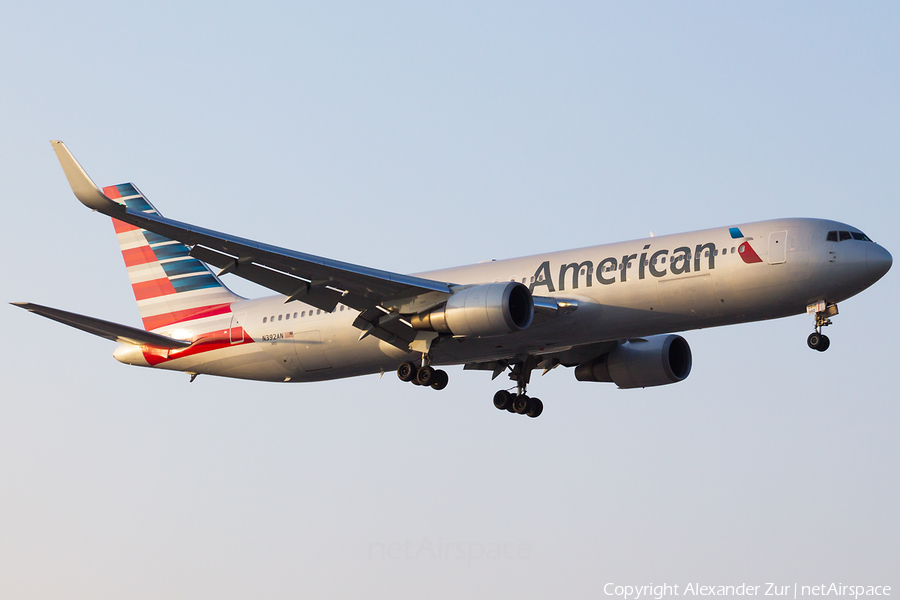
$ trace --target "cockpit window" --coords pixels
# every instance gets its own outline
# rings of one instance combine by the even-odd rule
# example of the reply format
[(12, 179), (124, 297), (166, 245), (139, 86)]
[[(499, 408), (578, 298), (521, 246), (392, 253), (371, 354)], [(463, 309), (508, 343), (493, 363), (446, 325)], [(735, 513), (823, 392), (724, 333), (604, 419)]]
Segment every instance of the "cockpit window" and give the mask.
[(849, 240), (851, 239), (861, 241), (871, 242), (873, 241), (864, 234), (860, 232), (836, 231), (827, 231), (826, 241), (833, 242)]

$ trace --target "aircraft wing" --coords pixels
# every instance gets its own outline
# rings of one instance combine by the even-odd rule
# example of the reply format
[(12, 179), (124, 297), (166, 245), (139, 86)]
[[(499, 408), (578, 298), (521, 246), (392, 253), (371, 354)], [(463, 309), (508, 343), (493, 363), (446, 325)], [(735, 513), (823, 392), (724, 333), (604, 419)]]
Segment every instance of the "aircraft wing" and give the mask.
[(339, 302), (362, 312), (353, 325), (391, 343), (402, 341), (404, 346), (415, 339), (416, 331), (397, 318), (399, 314), (419, 312), (446, 300), (452, 291), (447, 283), (365, 267), (274, 246), (130, 209), (106, 196), (93, 182), (61, 141), (54, 140), (52, 144), (74, 194), (86, 206), (116, 219), (183, 243), (191, 248), (192, 256), (221, 269), (220, 274), (232, 273), (288, 296), (288, 301), (299, 300), (331, 313)]
[(171, 349), (189, 347), (191, 342), (172, 338), (143, 330), (95, 318), (31, 303), (11, 303), (14, 305), (56, 321), (109, 340), (137, 345)]

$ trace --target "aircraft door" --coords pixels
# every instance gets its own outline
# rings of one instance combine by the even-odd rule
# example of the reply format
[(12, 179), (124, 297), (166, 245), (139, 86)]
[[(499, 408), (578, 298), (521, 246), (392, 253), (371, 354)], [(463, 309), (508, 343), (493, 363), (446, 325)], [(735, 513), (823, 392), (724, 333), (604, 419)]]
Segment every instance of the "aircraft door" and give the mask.
[(786, 259), (787, 231), (778, 231), (770, 233), (769, 237), (767, 263), (772, 265), (784, 263)]
[(232, 314), (231, 326), (229, 331), (231, 344), (243, 343), (245, 336), (243, 326), (243, 322), (246, 321), (246, 311), (238, 314)]

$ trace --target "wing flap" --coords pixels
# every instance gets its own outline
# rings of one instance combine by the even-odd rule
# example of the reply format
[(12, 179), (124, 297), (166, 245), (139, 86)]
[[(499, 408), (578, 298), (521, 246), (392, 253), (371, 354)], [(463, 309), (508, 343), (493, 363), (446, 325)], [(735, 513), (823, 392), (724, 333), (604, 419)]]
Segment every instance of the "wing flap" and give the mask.
[(11, 303), (14, 305), (53, 320), (109, 340), (141, 346), (147, 346), (166, 349), (183, 348), (190, 346), (190, 341), (179, 340), (127, 326), (91, 317), (31, 303)]
[[(338, 302), (363, 310), (357, 306), (358, 302), (342, 298), (342, 292), (328, 288), (320, 282), (312, 281), (277, 270), (261, 266), (248, 261), (230, 256), (196, 244), (190, 251), (190, 255), (206, 263), (222, 269), (219, 275), (231, 273), (287, 296), (290, 300), (301, 300), (305, 303), (329, 312), (333, 311)], [(368, 301), (366, 308), (373, 303)]]

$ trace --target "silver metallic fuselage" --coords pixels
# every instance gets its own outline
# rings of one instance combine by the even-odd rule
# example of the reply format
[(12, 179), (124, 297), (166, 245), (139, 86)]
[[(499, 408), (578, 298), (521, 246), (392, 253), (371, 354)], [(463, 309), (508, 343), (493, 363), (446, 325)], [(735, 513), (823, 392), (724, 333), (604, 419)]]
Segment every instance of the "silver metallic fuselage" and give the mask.
[[(821, 301), (837, 304), (870, 286), (889, 270), (892, 260), (888, 251), (873, 242), (852, 239), (839, 242), (825, 241), (828, 230), (860, 231), (851, 226), (829, 220), (796, 218), (748, 223), (735, 227), (741, 235), (735, 238), (728, 227), (623, 242), (421, 273), (421, 277), (458, 284), (473, 284), (515, 280), (527, 284), (535, 296), (546, 296), (569, 302), (576, 309), (536, 319), (532, 326), (515, 334), (481, 338), (447, 338), (432, 346), (433, 363), (446, 365), (497, 360), (524, 354), (569, 356), (574, 361), (590, 359), (598, 344), (609, 341), (804, 314), (808, 305)], [(153, 366), (174, 370), (269, 381), (317, 381), (394, 370), (401, 361), (417, 357), (371, 337), (359, 341), (359, 330), (351, 326), (357, 312), (341, 306), (331, 315), (299, 302), (286, 303), (283, 295), (233, 303), (230, 314), (192, 322), (189, 329), (176, 325), (155, 331), (182, 340), (219, 331), (224, 337), (213, 349), (176, 358), (177, 353)], [(114, 355), (124, 363), (151, 366), (138, 346), (121, 345)], [(228, 332), (239, 326), (243, 331), (241, 339), (228, 339)]]

